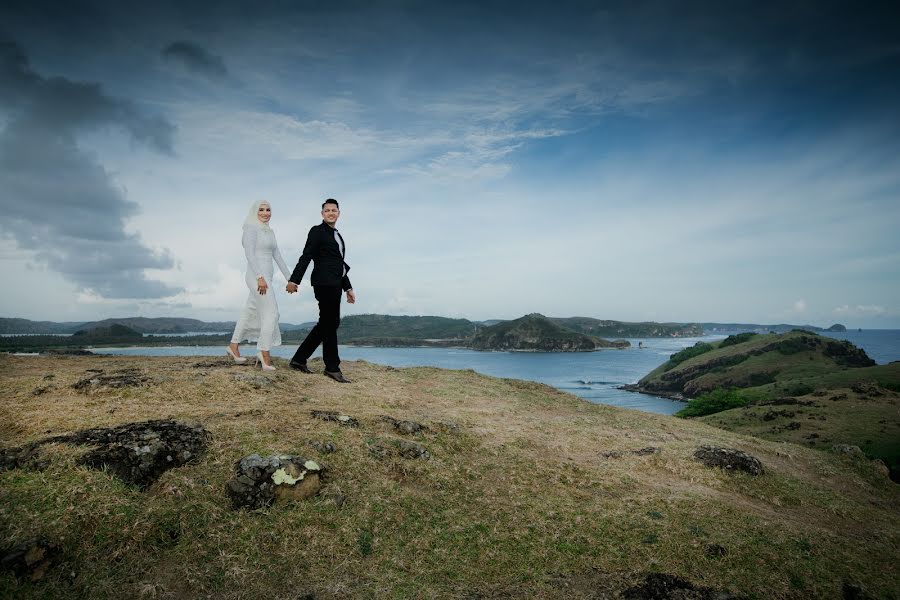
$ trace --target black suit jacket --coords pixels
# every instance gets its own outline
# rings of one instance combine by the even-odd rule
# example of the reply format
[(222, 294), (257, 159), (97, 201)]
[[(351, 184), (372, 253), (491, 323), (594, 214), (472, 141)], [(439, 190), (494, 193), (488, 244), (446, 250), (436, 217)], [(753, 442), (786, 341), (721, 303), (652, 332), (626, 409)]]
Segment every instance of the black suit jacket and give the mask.
[[(346, 274), (351, 269), (344, 260), (344, 256), (341, 252), (340, 247), (335, 239), (335, 230), (323, 221), (320, 225), (315, 226), (310, 229), (304, 249), (292, 274), (289, 281), (299, 285), (311, 260), (315, 264), (310, 279), (312, 286), (339, 286), (345, 291), (353, 288)], [(346, 253), (346, 243), (344, 247)]]

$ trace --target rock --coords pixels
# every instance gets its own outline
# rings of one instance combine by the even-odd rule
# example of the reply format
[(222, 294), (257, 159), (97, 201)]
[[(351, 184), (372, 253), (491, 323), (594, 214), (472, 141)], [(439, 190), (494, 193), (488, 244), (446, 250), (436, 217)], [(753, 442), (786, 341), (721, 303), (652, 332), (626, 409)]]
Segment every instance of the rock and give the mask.
[(308, 444), (322, 454), (330, 454), (336, 451), (336, 447), (333, 443), (328, 441), (323, 441), (316, 440), (308, 442), (310, 443)]
[(769, 410), (760, 417), (764, 421), (769, 421), (774, 420), (780, 417), (788, 418), (792, 418), (796, 415), (794, 411), (780, 410)]
[(352, 427), (359, 427), (359, 421), (353, 417), (342, 414), (336, 411), (328, 411), (314, 410), (309, 414), (314, 418), (326, 421), (338, 422), (341, 425)]
[(122, 480), (144, 489), (154, 482), (167, 470), (184, 465), (199, 456), (205, 449), (210, 434), (201, 426), (192, 426), (172, 420), (153, 420), (144, 422), (126, 424), (114, 428), (85, 430), (69, 436), (62, 436), (48, 440), (99, 446), (78, 459), (80, 464), (97, 469), (105, 469)]
[(862, 459), (867, 458), (863, 452), (858, 446), (845, 444), (837, 444), (832, 446), (832, 451), (841, 454), (857, 459)]
[(41, 457), (40, 449), (41, 443), (33, 443), (17, 448), (11, 448), (0, 450), (0, 473), (8, 470), (17, 469), (43, 470), (49, 462)]
[(415, 442), (403, 440), (398, 440), (396, 444), (399, 450), (400, 455), (404, 458), (411, 459), (425, 459), (430, 458), (430, 454), (424, 446)]
[(719, 557), (726, 556), (728, 553), (727, 549), (722, 545), (714, 543), (707, 543), (704, 548), (705, 553), (709, 556), (715, 557)]
[(740, 596), (706, 587), (696, 586), (688, 581), (676, 576), (662, 573), (647, 573), (643, 583), (627, 589), (622, 593), (621, 597), (630, 600), (741, 600)]
[(84, 392), (105, 388), (117, 389), (128, 387), (140, 387), (152, 380), (136, 368), (127, 368), (110, 374), (103, 374), (102, 370), (90, 369), (87, 371), (97, 373), (82, 379), (71, 386), (75, 389)]
[(257, 454), (251, 454), (239, 460), (235, 465), (235, 477), (226, 483), (226, 491), (235, 509), (244, 508), (254, 509), (270, 505), (276, 500), (299, 500), (315, 496), (321, 490), (324, 467), (314, 461), (294, 455), (274, 455), (264, 458)]
[(274, 383), (274, 380), (266, 376), (241, 373), (233, 374), (233, 380), (236, 382), (245, 383), (257, 389), (269, 387)]
[(743, 471), (752, 475), (759, 475), (763, 473), (763, 468), (761, 462), (756, 458), (739, 450), (727, 448), (708, 446), (702, 446), (694, 452), (694, 457), (707, 466), (712, 467), (719, 467), (729, 471)]
[(857, 584), (845, 581), (842, 586), (842, 600), (874, 600), (874, 596), (870, 595), (863, 587)]
[(3, 551), (3, 557), (0, 563), (0, 570), (7, 571), (13, 571), (17, 578), (33, 581), (39, 581), (57, 561), (60, 554), (60, 546), (42, 537), (32, 539)]
[(383, 421), (393, 425), (394, 429), (403, 434), (415, 434), (426, 430), (426, 427), (416, 422), (407, 420), (398, 420), (392, 417), (386, 415), (379, 418)]
[(444, 421), (436, 423), (437, 427), (443, 430), (452, 434), (458, 434), (460, 430), (460, 426), (456, 423), (451, 421)]
[(52, 390), (54, 386), (40, 386), (32, 390), (32, 396), (39, 396), (44, 394)]
[(610, 451), (602, 453), (601, 456), (608, 458), (620, 458), (626, 454), (632, 454), (638, 456), (644, 456), (656, 454), (660, 453), (660, 448), (649, 446), (641, 449), (626, 451)]

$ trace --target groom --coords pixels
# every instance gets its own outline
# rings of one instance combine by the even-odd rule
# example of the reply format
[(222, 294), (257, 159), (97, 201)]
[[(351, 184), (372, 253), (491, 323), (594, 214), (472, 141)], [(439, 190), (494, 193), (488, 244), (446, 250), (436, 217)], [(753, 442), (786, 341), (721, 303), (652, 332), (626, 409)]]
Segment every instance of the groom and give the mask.
[(344, 260), (346, 253), (345, 242), (335, 226), (340, 215), (339, 204), (335, 199), (327, 199), (322, 206), (322, 223), (311, 228), (303, 251), (286, 287), (288, 293), (296, 293), (310, 261), (315, 263), (310, 279), (319, 307), (319, 320), (301, 344), (290, 362), (290, 367), (305, 373), (312, 373), (307, 364), (308, 359), (318, 346), (322, 343), (325, 375), (340, 383), (349, 383), (340, 370), (340, 360), (338, 355), (337, 332), (340, 321), (340, 307), (342, 290), (346, 292), (347, 302), (353, 304), (356, 298), (347, 274), (350, 268)]

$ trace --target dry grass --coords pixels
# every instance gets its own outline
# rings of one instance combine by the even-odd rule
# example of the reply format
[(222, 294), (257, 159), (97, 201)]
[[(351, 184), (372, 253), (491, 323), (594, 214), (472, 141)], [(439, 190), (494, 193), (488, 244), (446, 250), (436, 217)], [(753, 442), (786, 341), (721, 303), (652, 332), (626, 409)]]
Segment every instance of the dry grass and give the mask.
[[(42, 534), (63, 545), (63, 562), (39, 583), (19, 583), (9, 574), (0, 574), (0, 596), (122, 598), (296, 598), (303, 590), (322, 598), (538, 597), (542, 598), (613, 597), (647, 570), (662, 571), (757, 598), (838, 597), (844, 581), (858, 583), (880, 598), (900, 596), (896, 575), (900, 529), (897, 487), (879, 475), (827, 453), (741, 435), (694, 422), (591, 404), (543, 385), (430, 368), (395, 369), (359, 362), (343, 365), (354, 385), (339, 385), (320, 375), (303, 375), (281, 367), (261, 390), (233, 378), (252, 370), (204, 359), (125, 357), (32, 358), (1, 357), (0, 440), (4, 448), (80, 429), (158, 418), (200, 422), (213, 434), (209, 451), (194, 464), (170, 471), (143, 493), (104, 474), (74, 466), (80, 450), (58, 444), (47, 448), (51, 466), (42, 472), (15, 470), (0, 474), (0, 529), (16, 542)], [(235, 461), (251, 452), (304, 454), (328, 465), (330, 476), (322, 495), (314, 500), (251, 512), (231, 510), (223, 490)], [(759, 457), (768, 471), (758, 478), (707, 469), (690, 458), (702, 443), (737, 447)], [(380, 416), (417, 421), (429, 430), (411, 437), (428, 448), (431, 459), (377, 458), (370, 447), (401, 437)], [(143, 387), (80, 393), (70, 387), (92, 368), (112, 371), (137, 366), (152, 380)], [(315, 409), (340, 411), (358, 418), (362, 426), (351, 428), (310, 418)], [(332, 441), (338, 452), (321, 457), (307, 444), (312, 440)], [(711, 557), (703, 549), (708, 542), (726, 546), (726, 556)], [(659, 447), (660, 453), (640, 457), (628, 452), (648, 446)], [(624, 452), (620, 458), (604, 458), (603, 452)], [(347, 498), (341, 507), (332, 500), (337, 494)]]

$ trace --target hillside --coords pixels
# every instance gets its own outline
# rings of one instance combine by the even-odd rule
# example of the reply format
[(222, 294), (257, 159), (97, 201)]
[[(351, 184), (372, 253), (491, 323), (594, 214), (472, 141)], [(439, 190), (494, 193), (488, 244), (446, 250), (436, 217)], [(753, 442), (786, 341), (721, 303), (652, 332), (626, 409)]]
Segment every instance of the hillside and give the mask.
[(401, 316), (367, 314), (342, 317), (339, 336), (342, 342), (353, 342), (360, 339), (383, 338), (401, 338), (410, 340), (453, 339), (463, 339), (472, 337), (476, 327), (472, 322), (465, 319), (455, 319), (433, 316)]
[(695, 337), (704, 335), (702, 326), (694, 324), (687, 324), (644, 322), (626, 322), (607, 320), (602, 320), (585, 317), (572, 317), (568, 318), (551, 318), (552, 321), (561, 326), (576, 332), (591, 336), (613, 338), (620, 338)]
[(628, 342), (611, 342), (598, 338), (578, 333), (563, 327), (542, 315), (534, 313), (515, 320), (502, 322), (479, 330), (471, 341), (470, 346), (477, 350), (510, 351), (543, 351), (547, 352), (574, 351), (592, 351), (600, 348), (619, 347), (627, 347)]
[(834, 340), (805, 331), (794, 331), (786, 334), (755, 335), (746, 333), (728, 338), (716, 344), (699, 344), (676, 354), (634, 386), (635, 390), (664, 396), (696, 398), (683, 413), (697, 416), (706, 422), (735, 431), (827, 449), (836, 444), (857, 445), (868, 457), (883, 460), (891, 470), (893, 479), (900, 480), (900, 362), (877, 366), (862, 350), (847, 342)]
[[(9, 546), (40, 538), (49, 555), (40, 570), (14, 577), (15, 560), (4, 561), (0, 577), (0, 597), (33, 598), (376, 598), (714, 598), (719, 591), (766, 599), (897, 597), (896, 550), (900, 542), (900, 491), (866, 460), (736, 434), (697, 422), (592, 404), (540, 384), (430, 368), (397, 369), (360, 362), (343, 363), (352, 385), (337, 385), (323, 376), (297, 374), (276, 358), (277, 372), (265, 374), (218, 359), (123, 357), (0, 357), (0, 438), (5, 449), (82, 430), (166, 418), (202, 426), (209, 433), (205, 449), (141, 489), (125, 484), (111, 472), (77, 465), (87, 447), (58, 441), (40, 447), (40, 453), (0, 473), (0, 534)], [(299, 454), (322, 465), (325, 485), (311, 500), (278, 500), (270, 508), (233, 510), (225, 490), (239, 458), (252, 454)], [(692, 456), (703, 445), (737, 448), (759, 459), (764, 471), (756, 476), (707, 467)]]

